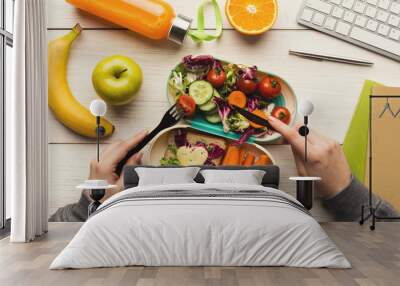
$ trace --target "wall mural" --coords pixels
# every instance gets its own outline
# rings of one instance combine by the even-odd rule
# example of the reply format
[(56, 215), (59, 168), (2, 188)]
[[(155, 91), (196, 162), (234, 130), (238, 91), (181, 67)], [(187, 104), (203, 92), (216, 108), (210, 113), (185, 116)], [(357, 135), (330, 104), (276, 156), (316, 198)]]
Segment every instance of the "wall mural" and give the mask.
[[(313, 192), (303, 196), (298, 194), (313, 189), (314, 181), (319, 181), (321, 199), (333, 198), (343, 191), (354, 192), (354, 188), (362, 190), (356, 196), (365, 197), (368, 191), (357, 179), (364, 181), (365, 161), (351, 155), (354, 150), (365, 158), (368, 141), (366, 134), (359, 135), (358, 129), (360, 121), (366, 130), (365, 105), (360, 103), (355, 113), (363, 116), (352, 122), (343, 145), (345, 152), (324, 125), (322, 129), (327, 136), (307, 128), (309, 116), (313, 111), (313, 104), (296, 94), (290, 83), (283, 76), (257, 68), (257, 60), (246, 65), (208, 54), (200, 42), (217, 40), (222, 34), (222, 17), (217, 1), (211, 1), (215, 16), (215, 34), (208, 34), (204, 26), (204, 0), (198, 8), (197, 27), (191, 29), (191, 20), (185, 16), (175, 14), (174, 10), (166, 1), (113, 1), (114, 9), (109, 9), (99, 1), (67, 0), (69, 4), (120, 27), (128, 29), (105, 29), (100, 42), (91, 32), (77, 24), (68, 32), (59, 32), (48, 44), (49, 82), (49, 106), (54, 116), (65, 128), (60, 132), (60, 126), (51, 125), (61, 138), (73, 134), (75, 142), (81, 144), (80, 155), (88, 161), (86, 169), (74, 181), (82, 191), (80, 197), (59, 198), (57, 194), (51, 194), (51, 202), (56, 201), (51, 211), (50, 221), (85, 221), (88, 216), (88, 209), (92, 212), (111, 196), (124, 190), (123, 167), (127, 165), (179, 166), (237, 166), (246, 168), (281, 164), (285, 160), (284, 178), (287, 182), (284, 190), (297, 197), (307, 210), (313, 207)], [(225, 11), (229, 24), (244, 35), (259, 35), (270, 29), (276, 18), (277, 7), (273, 1), (258, 22), (245, 26), (250, 22), (235, 18), (238, 6), (227, 1)], [(374, 148), (380, 159), (376, 161), (379, 180), (374, 180), (378, 194), (389, 203), (393, 202), (399, 208), (399, 199), (393, 184), (383, 178), (391, 172), (380, 168), (385, 164), (378, 152), (390, 150), (379, 146), (383, 141), (372, 137)], [(380, 107), (378, 117), (382, 125), (374, 135), (390, 127), (388, 116), (395, 121), (400, 115), (400, 107), (394, 105), (394, 101), (387, 99)], [(340, 219), (357, 219), (359, 215), (358, 206), (346, 201), (346, 211), (342, 211), (343, 202), (335, 202), (332, 208), (325, 207), (326, 215)], [(168, 68), (160, 68), (161, 63), (142, 58), (140, 53), (133, 54), (130, 48), (132, 38), (148, 56), (157, 57), (153, 50), (161, 41), (165, 54), (157, 50), (158, 61), (168, 61)], [(282, 149), (274, 154), (271, 149), (286, 144), (291, 145), (292, 154), (288, 157)], [(191, 49), (179, 48), (187, 34), (196, 45), (191, 44)], [(371, 82), (367, 82), (361, 97), (369, 96)], [(298, 108), (303, 118), (303, 127), (297, 127), (295, 123), (299, 121)], [(123, 48), (113, 45), (113, 36), (118, 43), (130, 42)], [(71, 85), (79, 85), (84, 96), (75, 92)], [(302, 112), (303, 102), (309, 102), (310, 111)], [(323, 118), (320, 112), (318, 125), (323, 120), (328, 123), (334, 119)], [(138, 118), (147, 120), (145, 125), (136, 123)], [(94, 99), (101, 100), (100, 105), (92, 104)], [(163, 74), (163, 81), (152, 79)], [(356, 137), (363, 137), (362, 147)], [(255, 6), (246, 12), (256, 13)], [(213, 52), (219, 41), (210, 46)], [(173, 41), (175, 46), (171, 46), (165, 40)], [(77, 68), (78, 59), (84, 63)], [(147, 126), (148, 131), (137, 132)], [(299, 198), (307, 198), (306, 204)], [(337, 170), (333, 177), (331, 169)], [(353, 168), (362, 163), (362, 168)]]

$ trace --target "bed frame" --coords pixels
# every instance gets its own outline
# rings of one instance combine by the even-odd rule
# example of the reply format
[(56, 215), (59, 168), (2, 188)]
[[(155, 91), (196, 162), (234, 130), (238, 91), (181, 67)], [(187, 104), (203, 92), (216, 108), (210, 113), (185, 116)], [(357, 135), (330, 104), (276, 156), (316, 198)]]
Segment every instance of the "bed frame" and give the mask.
[[(228, 170), (261, 170), (267, 172), (264, 176), (262, 181), (262, 185), (266, 187), (279, 188), (280, 174), (280, 170), (278, 166), (274, 165), (269, 165), (267, 166), (252, 166), (248, 167), (238, 166), (197, 166), (203, 170), (209, 169)], [(135, 170), (135, 169), (139, 167), (154, 168), (180, 168), (182, 167), (168, 166), (164, 167), (156, 166), (126, 166), (124, 169), (124, 189), (135, 187), (138, 185), (139, 179), (138, 175)], [(199, 173), (194, 180), (198, 183), (204, 183), (204, 179), (200, 173)]]
[[(269, 165), (267, 166), (252, 166), (248, 167), (238, 166), (197, 166), (203, 170), (211, 169), (228, 170), (261, 170), (266, 172), (262, 180), (262, 186), (279, 189), (280, 175), (280, 170), (278, 166), (274, 165)], [(312, 208), (313, 202), (313, 188), (308, 179), (307, 180), (301, 179), (296, 179), (297, 183), (297, 200), (303, 204), (309, 211)], [(179, 166), (138, 166), (126, 166), (123, 173), (124, 189), (132, 188), (138, 186), (139, 181), (139, 177), (135, 169), (139, 167), (154, 168), (182, 168)], [(95, 195), (95, 193), (89, 192), (94, 202), (89, 207), (89, 215), (95, 211), (100, 204), (100, 201), (104, 194), (100, 197)], [(194, 180), (198, 183), (204, 183), (204, 177), (199, 173)], [(313, 184), (312, 180), (311, 184)]]

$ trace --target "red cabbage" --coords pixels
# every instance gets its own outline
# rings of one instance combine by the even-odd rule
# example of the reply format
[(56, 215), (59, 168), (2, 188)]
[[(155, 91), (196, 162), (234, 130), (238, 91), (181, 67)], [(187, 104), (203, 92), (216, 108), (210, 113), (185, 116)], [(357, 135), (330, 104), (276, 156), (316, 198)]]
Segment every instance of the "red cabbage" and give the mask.
[(203, 142), (199, 141), (193, 146), (198, 147), (202, 147), (207, 150), (207, 145)]
[(219, 158), (225, 155), (225, 150), (218, 145), (213, 143), (211, 143), (209, 144), (208, 153), (208, 160), (211, 160)]
[(226, 101), (220, 98), (216, 97), (214, 97), (213, 100), (217, 105), (218, 109), (218, 112), (222, 122), (224, 131), (226, 133), (228, 133), (230, 129), (228, 122), (228, 116), (231, 111), (230, 107), (229, 106)]
[(256, 131), (255, 135), (254, 133), (253, 136), (258, 138), (262, 137), (266, 135), (272, 135), (273, 133), (273, 131), (269, 129), (265, 128), (266, 129), (259, 129), (257, 133)]
[(183, 146), (187, 146), (188, 144), (187, 138), (187, 134), (186, 130), (178, 129), (175, 135), (175, 144), (178, 148)]
[(208, 158), (204, 164), (204, 165), (211, 166), (215, 166), (217, 165)]
[(251, 67), (246, 67), (239, 70), (239, 74), (241, 78), (249, 80), (254, 80), (256, 79), (257, 71), (257, 67), (255, 66)]
[(252, 128), (248, 128), (246, 131), (241, 134), (241, 136), (238, 141), (237, 140), (238, 145), (241, 145), (245, 143), (251, 136), (255, 134), (255, 130)]
[(213, 65), (215, 61), (213, 57), (210, 55), (201, 55), (193, 57), (192, 55), (188, 55), (183, 58), (183, 63), (186, 69), (192, 72), (196, 72), (203, 71), (209, 68)]
[(260, 107), (260, 102), (259, 98), (255, 97), (252, 97), (248, 98), (247, 104), (247, 108), (249, 112), (252, 112)]
[(223, 71), (223, 68), (221, 62), (218, 60), (214, 60), (213, 67), (215, 70), (219, 71)]

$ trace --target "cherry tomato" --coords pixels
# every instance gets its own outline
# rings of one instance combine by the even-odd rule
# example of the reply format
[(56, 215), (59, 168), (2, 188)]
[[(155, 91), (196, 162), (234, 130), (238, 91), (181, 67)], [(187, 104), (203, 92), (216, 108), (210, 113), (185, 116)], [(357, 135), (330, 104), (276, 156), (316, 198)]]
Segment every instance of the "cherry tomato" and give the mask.
[(279, 107), (276, 107), (272, 110), (271, 115), (276, 118), (280, 120), (284, 123), (287, 124), (290, 122), (291, 116), (290, 112), (287, 108), (278, 106)]
[(262, 96), (268, 99), (272, 99), (279, 95), (281, 91), (281, 86), (279, 82), (274, 78), (269, 76), (267, 76), (263, 78), (259, 84), (259, 90)]
[(251, 94), (255, 92), (257, 90), (258, 86), (257, 82), (253, 80), (248, 79), (240, 78), (238, 82), (238, 86), (239, 90), (245, 93), (246, 94)]
[(184, 110), (184, 114), (187, 118), (188, 117), (192, 116), (195, 112), (196, 108), (196, 104), (193, 98), (188, 95), (181, 95), (178, 100), (178, 103), (180, 107)]
[(221, 87), (224, 83), (226, 79), (226, 75), (224, 71), (219, 69), (213, 68), (208, 72), (207, 77), (207, 81), (211, 83), (213, 86), (213, 87), (217, 88)]

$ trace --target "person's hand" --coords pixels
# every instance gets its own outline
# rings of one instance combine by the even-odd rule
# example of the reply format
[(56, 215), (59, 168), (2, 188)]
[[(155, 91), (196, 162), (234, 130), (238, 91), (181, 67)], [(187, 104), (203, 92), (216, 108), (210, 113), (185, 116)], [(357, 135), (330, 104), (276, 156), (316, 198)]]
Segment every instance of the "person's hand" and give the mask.
[(333, 197), (346, 188), (351, 183), (351, 171), (341, 146), (338, 142), (324, 136), (311, 129), (307, 137), (307, 164), (304, 160), (305, 146), (305, 138), (298, 133), (298, 129), (301, 125), (292, 128), (273, 117), (269, 116), (268, 120), (272, 127), (286, 139), (291, 146), (299, 176), (314, 176), (321, 177), (322, 180), (316, 183), (316, 189), (320, 196), (324, 198), (328, 198)]
[[(135, 135), (127, 140), (119, 140), (114, 142), (108, 146), (105, 150), (101, 152), (100, 157), (100, 161), (94, 160), (90, 161), (90, 170), (89, 179), (95, 179), (107, 180), (107, 183), (117, 185), (117, 188), (110, 190), (112, 189), (106, 191), (106, 195), (104, 197), (101, 201), (102, 202), (109, 197), (114, 194), (121, 191), (123, 188), (123, 173), (119, 177), (115, 172), (118, 163), (125, 157), (129, 150), (136, 146), (148, 133), (144, 131)], [(131, 156), (125, 165), (135, 165), (140, 164), (142, 156), (140, 152)]]

